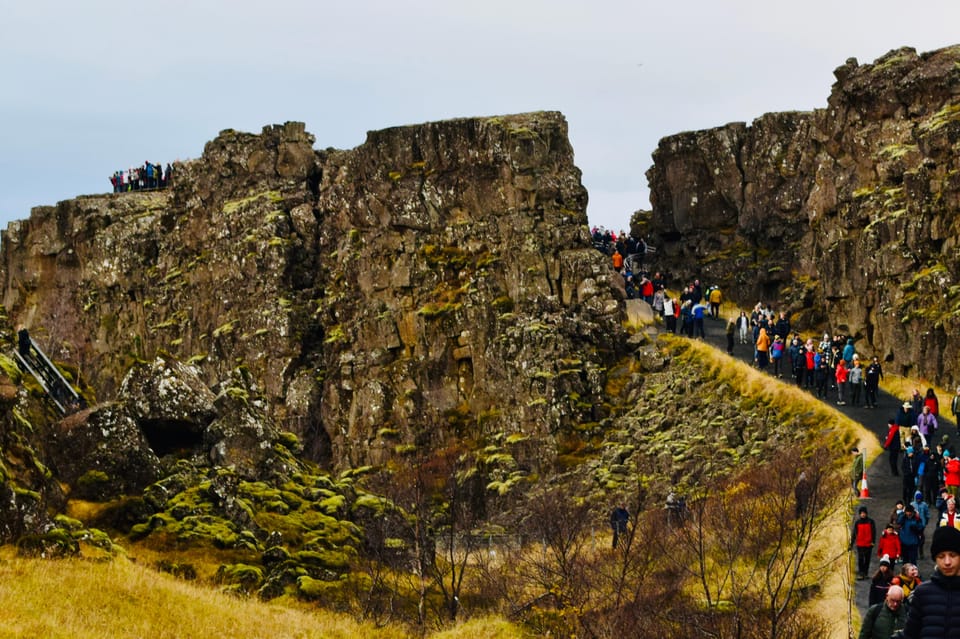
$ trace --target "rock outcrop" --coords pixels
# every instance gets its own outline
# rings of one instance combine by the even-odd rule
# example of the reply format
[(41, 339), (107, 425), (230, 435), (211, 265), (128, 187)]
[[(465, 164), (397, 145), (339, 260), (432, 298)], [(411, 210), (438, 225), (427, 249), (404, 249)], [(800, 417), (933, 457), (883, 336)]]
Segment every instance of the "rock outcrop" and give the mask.
[[(136, 364), (160, 356), (195, 368), (198, 386), (239, 388), (228, 380), (239, 369), (262, 394), (266, 413), (278, 429), (298, 435), (310, 457), (334, 468), (385, 460), (402, 448), (441, 445), (449, 434), (518, 433), (549, 438), (577, 423), (603, 418), (605, 372), (626, 350), (622, 290), (604, 257), (590, 247), (585, 214), (586, 196), (560, 113), (536, 113), (509, 117), (457, 120), (371, 132), (362, 146), (348, 151), (313, 149), (314, 139), (299, 122), (265, 128), (260, 136), (226, 130), (206, 146), (202, 158), (175, 166), (175, 185), (169, 190), (88, 196), (33, 210), (30, 219), (13, 223), (4, 231), (0, 262), (3, 302), (16, 323), (26, 324), (51, 358), (73, 364), (101, 403), (122, 398), (121, 381)], [(201, 390), (189, 415), (158, 414), (147, 402), (130, 417), (153, 447), (193, 440), (242, 466), (260, 462), (236, 459), (258, 435), (253, 424), (245, 432), (219, 433), (213, 420), (230, 393), (215, 402)], [(91, 427), (104, 409), (91, 410)]]
[(892, 51), (868, 66), (851, 59), (838, 69), (827, 107), (811, 112), (767, 114), (748, 125), (741, 123), (663, 138), (654, 154), (654, 164), (648, 172), (653, 210), (650, 228), (662, 267), (683, 278), (696, 276), (720, 285), (737, 301), (750, 307), (758, 300), (778, 302), (794, 314), (795, 324), (814, 332), (825, 327), (855, 336), (860, 352), (880, 355), (894, 372), (932, 379), (951, 386), (960, 381), (960, 371), (953, 366), (960, 356), (960, 314), (955, 299), (960, 287), (959, 227), (956, 222), (960, 196), (960, 45), (919, 55), (910, 47)]

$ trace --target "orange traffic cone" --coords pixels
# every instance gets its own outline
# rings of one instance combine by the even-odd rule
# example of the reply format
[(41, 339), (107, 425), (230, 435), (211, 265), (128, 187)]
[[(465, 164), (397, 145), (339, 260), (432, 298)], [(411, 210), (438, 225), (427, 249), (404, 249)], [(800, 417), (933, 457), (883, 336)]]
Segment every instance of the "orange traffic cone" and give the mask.
[(865, 470), (864, 470), (861, 483), (860, 499), (869, 499), (870, 497), (868, 489), (867, 480), (867, 475)]

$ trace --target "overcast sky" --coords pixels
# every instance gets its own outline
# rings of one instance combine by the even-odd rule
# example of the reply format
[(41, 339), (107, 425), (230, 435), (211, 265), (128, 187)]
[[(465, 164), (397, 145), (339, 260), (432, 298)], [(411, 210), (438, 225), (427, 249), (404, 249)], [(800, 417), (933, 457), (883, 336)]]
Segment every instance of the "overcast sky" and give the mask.
[(769, 111), (808, 110), (825, 106), (836, 68), (851, 56), (866, 64), (892, 49), (910, 45), (921, 52), (960, 43), (960, 0), (882, 0), (728, 1), (452, 0), (354, 0), (334, 3), (321, 0), (169, 0), (134, 4), (91, 0), (0, 0), (0, 226), (29, 216), (30, 207), (111, 189), (107, 178), (115, 170), (152, 161), (196, 158), (222, 128), (258, 132), (266, 125), (298, 119), (316, 136), (318, 148), (352, 148), (362, 143), (368, 130), (466, 116), (486, 116), (540, 110), (560, 110), (567, 118), (576, 161), (590, 195), (590, 223), (624, 229), (633, 210), (649, 207), (645, 174), (659, 139), (677, 132), (751, 120)]

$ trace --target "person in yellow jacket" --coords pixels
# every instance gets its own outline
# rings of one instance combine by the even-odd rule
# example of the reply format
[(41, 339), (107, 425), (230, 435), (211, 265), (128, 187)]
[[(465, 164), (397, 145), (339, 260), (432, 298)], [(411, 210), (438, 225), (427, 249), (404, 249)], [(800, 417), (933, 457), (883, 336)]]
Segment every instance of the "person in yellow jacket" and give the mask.
[(719, 318), (719, 313), (722, 300), (722, 293), (718, 287), (713, 287), (709, 293), (708, 299), (710, 306), (710, 314), (712, 318), (717, 319)]

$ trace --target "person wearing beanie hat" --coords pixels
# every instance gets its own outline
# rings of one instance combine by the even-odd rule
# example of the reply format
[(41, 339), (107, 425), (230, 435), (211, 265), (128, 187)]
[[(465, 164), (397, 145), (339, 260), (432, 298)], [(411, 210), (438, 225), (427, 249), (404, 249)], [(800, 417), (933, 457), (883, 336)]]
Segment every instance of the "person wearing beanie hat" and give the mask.
[(941, 526), (936, 529), (931, 545), (931, 556), (937, 563), (938, 571), (940, 568), (940, 555), (943, 553), (952, 553), (956, 555), (952, 575), (960, 574), (960, 563), (955, 562), (960, 559), (960, 530), (954, 527), (948, 526)]
[(902, 636), (907, 639), (918, 639), (960, 637), (960, 626), (951, 618), (956, 616), (955, 610), (960, 604), (960, 531), (952, 527), (940, 527), (934, 533), (931, 548), (931, 556), (935, 559), (936, 569), (930, 580), (921, 584), (913, 591), (907, 619)]
[(883, 601), (895, 575), (893, 571), (889, 557), (885, 556), (880, 560), (878, 569), (872, 577), (868, 598), (869, 606), (873, 606)]
[(858, 509), (858, 516), (853, 525), (849, 550), (857, 549), (857, 564), (858, 570), (857, 579), (866, 579), (868, 574), (872, 550), (876, 540), (876, 528), (874, 520), (870, 518), (866, 507), (862, 506)]
[(899, 530), (902, 557), (904, 562), (917, 564), (920, 541), (924, 527), (922, 522), (912, 503), (906, 505), (903, 513), (898, 516), (897, 523)]

